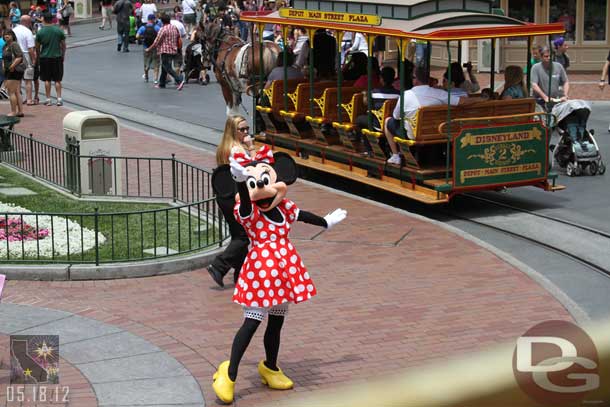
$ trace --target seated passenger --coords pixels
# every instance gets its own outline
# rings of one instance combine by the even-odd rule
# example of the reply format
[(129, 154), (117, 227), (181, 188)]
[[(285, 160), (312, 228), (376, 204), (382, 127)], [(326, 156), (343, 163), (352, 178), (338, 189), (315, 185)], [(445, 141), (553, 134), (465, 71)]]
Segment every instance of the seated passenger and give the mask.
[(527, 90), (524, 83), (523, 78), (523, 71), (521, 67), (513, 65), (506, 67), (504, 73), (505, 79), (505, 83), (504, 88), (501, 94), (501, 99), (512, 99), (527, 98)]
[(294, 57), (292, 53), (288, 51), (281, 51), (278, 55), (276, 63), (276, 67), (270, 72), (267, 78), (267, 81), (264, 87), (265, 89), (269, 88), (274, 80), (284, 80), (284, 52), (287, 52), (287, 79), (295, 79), (304, 78), (302, 71), (298, 69), (293, 66), (294, 61)]
[[(415, 118), (420, 107), (447, 104), (448, 101), (452, 106), (461, 105), (466, 105), (479, 102), (483, 99), (475, 97), (462, 97), (452, 94), (450, 100), (448, 100), (449, 94), (444, 90), (435, 88), (429, 86), (429, 74), (424, 69), (416, 68), (413, 80), (414, 84), (413, 88), (404, 92), (403, 96), (404, 114), (405, 119), (404, 126), (406, 136), (410, 139), (414, 139), (411, 123)], [(400, 164), (401, 160), (396, 142), (393, 137), (401, 135), (400, 128), (401, 117), (400, 106), (398, 102), (393, 112), (393, 117), (387, 118), (384, 124), (384, 134), (390, 147), (392, 155), (386, 162), (394, 164)]]
[(491, 88), (485, 88), (481, 90), (481, 99), (486, 100), (495, 100), (496, 98), (496, 92), (493, 92)]
[[(380, 71), (379, 64), (376, 58), (372, 58), (372, 67), (371, 74), (372, 84), (372, 88), (376, 88), (381, 86), (380, 79)], [(368, 76), (366, 72), (364, 74), (357, 78), (352, 87), (361, 88), (368, 88)], [(368, 57), (367, 60), (368, 63)]]
[(344, 67), (342, 71), (344, 81), (345, 80), (351, 80), (355, 81), (363, 75), (367, 75), (367, 58), (366, 54), (359, 52), (350, 55), (350, 60)]
[(466, 65), (470, 79), (471, 80), (466, 79), (462, 68), (458, 62), (453, 62), (450, 67), (451, 71), (451, 84), (447, 84), (448, 78), (448, 70), (446, 70), (443, 76), (443, 88), (448, 89), (450, 88), (452, 93), (455, 92), (457, 96), (467, 96), (468, 94), (477, 92), (480, 88), (476, 78), (472, 72), (472, 66), (469, 61)]
[[(384, 67), (381, 71), (381, 76), (382, 86), (372, 89), (371, 93), (372, 105), (372, 110), (380, 110), (386, 100), (394, 99), (398, 99), (400, 95), (400, 91), (393, 87), (393, 83), (395, 75), (394, 69), (390, 67)], [(360, 130), (364, 128), (368, 128), (368, 114), (360, 115), (356, 118), (357, 132), (359, 141), (363, 139)], [(381, 130), (381, 124), (373, 114), (372, 120), (373, 128), (377, 130)], [(364, 105), (367, 105), (366, 100)]]

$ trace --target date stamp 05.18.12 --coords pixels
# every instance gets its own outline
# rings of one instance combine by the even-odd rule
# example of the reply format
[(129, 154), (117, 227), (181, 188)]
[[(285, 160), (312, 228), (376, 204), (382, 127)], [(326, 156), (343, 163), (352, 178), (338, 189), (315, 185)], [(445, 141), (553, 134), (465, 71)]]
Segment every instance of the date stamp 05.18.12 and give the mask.
[[(60, 382), (59, 357), (59, 337), (55, 335), (13, 335), (9, 337), (10, 363), (3, 363), (0, 367), (0, 377), (2, 381), (2, 394), (0, 394), (0, 406), (12, 407), (17, 406), (21, 407), (70, 406), (70, 387)], [(10, 369), (7, 373), (6, 366)]]

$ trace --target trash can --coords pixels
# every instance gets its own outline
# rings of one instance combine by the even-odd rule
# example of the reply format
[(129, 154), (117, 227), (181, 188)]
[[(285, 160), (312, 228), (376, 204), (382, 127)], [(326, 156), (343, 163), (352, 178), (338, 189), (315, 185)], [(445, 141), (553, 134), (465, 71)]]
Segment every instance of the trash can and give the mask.
[(72, 190), (87, 195), (121, 195), (122, 186), (121, 171), (122, 161), (116, 157), (120, 156), (120, 137), (118, 120), (113, 116), (91, 110), (72, 112), (66, 115), (63, 121), (63, 126), (68, 154), (66, 161), (66, 184)]

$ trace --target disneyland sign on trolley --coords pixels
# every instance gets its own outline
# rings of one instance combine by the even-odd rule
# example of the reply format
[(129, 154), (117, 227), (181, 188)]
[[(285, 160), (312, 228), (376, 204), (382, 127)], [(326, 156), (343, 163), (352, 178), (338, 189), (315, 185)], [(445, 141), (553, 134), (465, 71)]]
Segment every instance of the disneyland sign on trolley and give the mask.
[(296, 18), (308, 20), (342, 23), (368, 25), (381, 25), (381, 17), (376, 15), (360, 14), (352, 13), (332, 12), (313, 10), (291, 9), (284, 8), (279, 10), (280, 16), (286, 18)]

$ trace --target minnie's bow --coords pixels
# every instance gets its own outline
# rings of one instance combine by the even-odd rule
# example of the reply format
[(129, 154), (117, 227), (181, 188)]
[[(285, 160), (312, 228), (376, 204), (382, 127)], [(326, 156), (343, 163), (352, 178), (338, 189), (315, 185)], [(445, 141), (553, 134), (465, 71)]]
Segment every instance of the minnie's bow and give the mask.
[(244, 166), (253, 162), (264, 162), (268, 164), (273, 164), (274, 162), (273, 152), (268, 145), (263, 145), (257, 152), (252, 159), (244, 153), (238, 152), (233, 155), (234, 159), (241, 165)]

